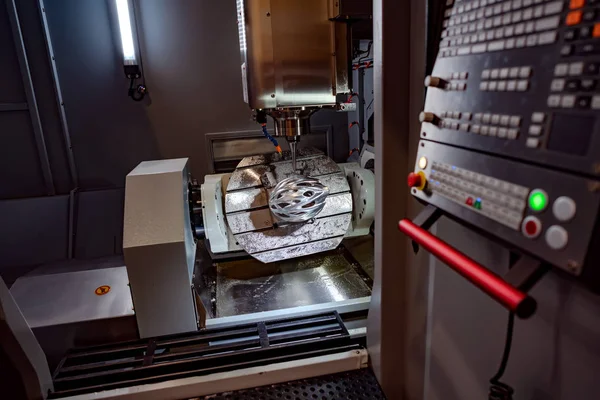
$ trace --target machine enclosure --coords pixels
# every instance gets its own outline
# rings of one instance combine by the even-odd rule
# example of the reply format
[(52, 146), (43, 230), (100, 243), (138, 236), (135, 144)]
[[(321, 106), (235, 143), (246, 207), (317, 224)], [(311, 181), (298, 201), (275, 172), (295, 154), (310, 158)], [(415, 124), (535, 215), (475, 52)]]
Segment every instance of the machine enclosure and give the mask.
[(198, 321), (192, 282), (196, 245), (191, 229), (188, 195), (188, 158), (143, 162), (127, 175), (126, 181), (123, 248), (140, 337), (144, 338), (198, 330)]

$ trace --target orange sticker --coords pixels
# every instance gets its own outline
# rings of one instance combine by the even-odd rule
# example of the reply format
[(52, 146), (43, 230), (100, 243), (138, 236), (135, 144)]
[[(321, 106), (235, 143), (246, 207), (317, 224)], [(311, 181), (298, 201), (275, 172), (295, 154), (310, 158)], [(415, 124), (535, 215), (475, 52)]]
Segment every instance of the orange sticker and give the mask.
[(110, 286), (106, 285), (104, 285), (97, 288), (96, 287), (95, 293), (96, 295), (101, 296), (107, 294), (110, 290)]

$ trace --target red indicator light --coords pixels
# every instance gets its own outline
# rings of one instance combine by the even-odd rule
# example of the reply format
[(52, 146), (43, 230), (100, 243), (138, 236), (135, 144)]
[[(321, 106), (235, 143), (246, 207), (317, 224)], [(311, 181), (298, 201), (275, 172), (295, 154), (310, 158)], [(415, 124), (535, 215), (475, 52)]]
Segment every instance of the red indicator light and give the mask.
[(529, 220), (531, 221), (527, 221), (525, 225), (525, 230), (527, 234), (533, 236), (537, 234), (538, 228), (537, 224), (533, 221)]
[(472, 197), (470, 197), (466, 200), (466, 204), (470, 206), (473, 206), (474, 201)]

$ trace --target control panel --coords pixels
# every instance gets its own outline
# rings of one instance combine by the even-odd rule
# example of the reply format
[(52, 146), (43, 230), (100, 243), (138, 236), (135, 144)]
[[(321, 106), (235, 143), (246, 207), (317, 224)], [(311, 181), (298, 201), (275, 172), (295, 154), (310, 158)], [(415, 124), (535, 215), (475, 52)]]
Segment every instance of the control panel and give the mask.
[(600, 0), (446, 0), (445, 16), (437, 59), (431, 75), (426, 77), (427, 94), (424, 109), (421, 115), (421, 140), (414, 172), (409, 176), (408, 183), (414, 196), (502, 240), (509, 245), (577, 275), (581, 273), (588, 259), (588, 251), (596, 236), (595, 228), (600, 199), (600, 6)]

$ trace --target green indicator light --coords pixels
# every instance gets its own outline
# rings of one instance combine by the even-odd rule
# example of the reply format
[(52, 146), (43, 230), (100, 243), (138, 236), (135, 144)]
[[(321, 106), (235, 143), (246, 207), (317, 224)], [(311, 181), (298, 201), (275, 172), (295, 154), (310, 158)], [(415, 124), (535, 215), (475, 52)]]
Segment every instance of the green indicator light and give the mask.
[(539, 190), (535, 190), (530, 194), (529, 199), (529, 206), (532, 210), (537, 211), (541, 211), (545, 209), (548, 203), (548, 198), (545, 192)]
[(474, 203), (474, 208), (479, 209), (480, 211), (481, 207), (481, 202), (482, 201), (478, 200)]

